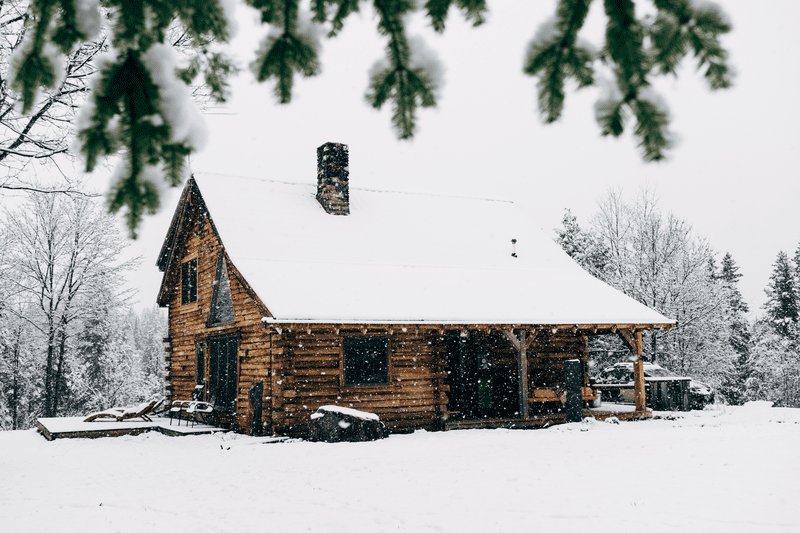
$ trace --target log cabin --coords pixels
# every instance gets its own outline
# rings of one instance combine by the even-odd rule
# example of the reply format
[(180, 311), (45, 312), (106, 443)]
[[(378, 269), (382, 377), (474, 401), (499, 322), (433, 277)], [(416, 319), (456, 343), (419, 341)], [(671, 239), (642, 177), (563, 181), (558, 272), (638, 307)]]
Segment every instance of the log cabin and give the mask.
[(378, 414), (392, 432), (478, 427), (528, 427), (564, 421), (565, 368), (576, 363), (581, 384), (579, 405), (596, 397), (588, 376), (588, 336), (616, 332), (627, 342), (636, 358), (637, 415), (646, 416), (643, 375), (641, 371), (642, 331), (673, 326), (674, 322), (586, 273), (512, 201), (452, 195), (396, 192), (349, 187), (349, 147), (329, 142), (317, 149), (317, 183), (302, 183), (219, 175), (193, 175), (185, 185), (156, 264), (164, 274), (157, 301), (169, 311), (166, 364), (169, 399), (199, 399), (213, 402), (221, 423), (237, 431), (304, 436), (310, 416), (321, 405), (338, 405)]

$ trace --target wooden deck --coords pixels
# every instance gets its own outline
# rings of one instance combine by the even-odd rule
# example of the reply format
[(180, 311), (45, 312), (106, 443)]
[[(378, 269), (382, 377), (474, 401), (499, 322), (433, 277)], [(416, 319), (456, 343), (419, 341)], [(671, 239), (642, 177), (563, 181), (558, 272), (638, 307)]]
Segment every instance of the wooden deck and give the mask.
[(183, 421), (179, 427), (176, 420), (170, 425), (170, 418), (153, 418), (152, 423), (141, 420), (130, 420), (121, 422), (113, 421), (101, 421), (83, 422), (84, 417), (57, 417), (55, 418), (41, 418), (37, 420), (37, 429), (46, 439), (51, 441), (60, 438), (89, 438), (116, 437), (126, 435), (138, 435), (150, 431), (156, 431), (169, 436), (178, 436), (208, 434), (227, 430), (208, 425), (196, 424), (192, 427)]

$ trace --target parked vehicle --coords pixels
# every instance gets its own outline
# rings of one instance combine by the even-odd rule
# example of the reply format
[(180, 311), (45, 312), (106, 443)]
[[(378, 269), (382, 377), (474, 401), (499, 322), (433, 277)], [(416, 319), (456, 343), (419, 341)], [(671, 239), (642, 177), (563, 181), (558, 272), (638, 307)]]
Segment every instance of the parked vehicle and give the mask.
[[(599, 384), (633, 384), (633, 362), (621, 362), (602, 370), (595, 381)], [(711, 385), (692, 379), (689, 384), (689, 403), (691, 409), (702, 409), (714, 401), (715, 392)], [(657, 364), (644, 362), (644, 378), (676, 378), (680, 376)], [(602, 399), (606, 401), (614, 401), (633, 402), (633, 387), (611, 392), (605, 390)]]

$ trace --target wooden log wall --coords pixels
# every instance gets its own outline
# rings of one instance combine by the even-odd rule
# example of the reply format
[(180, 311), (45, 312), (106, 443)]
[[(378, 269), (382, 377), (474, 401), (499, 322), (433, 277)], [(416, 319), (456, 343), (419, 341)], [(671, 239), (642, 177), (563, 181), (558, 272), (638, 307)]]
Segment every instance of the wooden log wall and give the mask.
[[(270, 338), (261, 320), (265, 313), (247, 291), (236, 274), (234, 265), (227, 261), (229, 279), (235, 319), (233, 323), (214, 326), (208, 324), (218, 258), (222, 248), (209, 220), (201, 221), (198, 215), (198, 205), (193, 205), (187, 211), (178, 242), (179, 258), (167, 274), (171, 290), (169, 302), (169, 346), (166, 360), (168, 400), (190, 400), (196, 384), (196, 345), (216, 336), (238, 335), (237, 396), (237, 410), (231, 421), (233, 429), (245, 432), (250, 430), (252, 414), (249, 403), (249, 388), (255, 381), (263, 381), (265, 394), (263, 405), (270, 405), (269, 392), (271, 349)], [(198, 262), (197, 281), (197, 302), (181, 305), (180, 263), (196, 257)], [(262, 424), (269, 433), (270, 409), (265, 407), (262, 411)], [(209, 354), (206, 343), (205, 357), (207, 378)]]
[(588, 386), (588, 339), (584, 334), (563, 329), (559, 329), (554, 332), (550, 330), (538, 330), (535, 340), (528, 351), (528, 368), (530, 384), (530, 390), (537, 388), (548, 388), (563, 386), (564, 382), (564, 361), (571, 359), (580, 359), (582, 363), (584, 379), (584, 384)]
[[(276, 431), (295, 436), (306, 436), (309, 416), (323, 405), (339, 405), (377, 414), (392, 432), (421, 428), (440, 429), (446, 408), (448, 387), (444, 382), (443, 336), (438, 331), (413, 327), (316, 325), (270, 326), (275, 363), (280, 367), (280, 378), (275, 383), (273, 407), (276, 412)], [(389, 340), (389, 384), (352, 387), (343, 385), (342, 349), (344, 336), (374, 335), (387, 336)]]

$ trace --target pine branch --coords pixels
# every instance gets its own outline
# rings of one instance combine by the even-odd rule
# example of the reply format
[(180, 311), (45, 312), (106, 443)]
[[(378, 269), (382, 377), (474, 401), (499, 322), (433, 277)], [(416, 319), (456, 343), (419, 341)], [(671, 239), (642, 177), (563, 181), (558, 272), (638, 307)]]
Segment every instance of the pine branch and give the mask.
[(644, 33), (641, 25), (635, 16), (635, 8), (633, 0), (605, 0), (605, 10), (608, 17), (608, 23), (606, 33), (606, 46), (610, 56), (617, 67), (616, 71), (619, 86), (623, 91), (623, 96), (627, 99), (635, 99), (640, 87), (647, 85), (646, 79), (649, 68), (648, 59), (644, 51), (643, 44)]
[(552, 123), (560, 118), (565, 100), (564, 86), (566, 79), (571, 78), (577, 80), (579, 89), (594, 84), (592, 63), (595, 55), (589, 50), (576, 45), (577, 35), (584, 23), (591, 0), (561, 0), (558, 6), (556, 20), (543, 23), (529, 46), (523, 70), (527, 75), (540, 77), (537, 85), (539, 108), (546, 123)]
[(332, 16), (330, 20), (333, 29), (328, 33), (328, 37), (335, 37), (343, 28), (344, 20), (352, 13), (359, 12), (359, 4), (360, 0), (312, 0), (312, 10), (314, 13), (314, 21), (318, 23), (324, 23), (327, 19), (327, 6), (336, 6), (335, 12), (332, 10)]
[(637, 122), (635, 133), (640, 140), (639, 146), (643, 149), (643, 157), (645, 161), (659, 161), (664, 159), (664, 152), (672, 145), (666, 132), (669, 120), (668, 115), (654, 103), (644, 98), (640, 98), (629, 104), (633, 107)]
[(465, 20), (472, 20), (474, 28), (485, 22), (485, 16), (488, 11), (485, 0), (429, 0), (425, 5), (425, 8), (431, 21), (432, 26), (436, 32), (442, 33), (445, 28), (445, 22), (450, 6), (454, 3), (464, 11)]
[(663, 73), (674, 73), (678, 64), (687, 53), (690, 45), (698, 59), (698, 69), (707, 66), (705, 76), (712, 90), (728, 88), (732, 85), (732, 76), (727, 63), (727, 54), (719, 42), (719, 36), (731, 31), (731, 26), (717, 5), (711, 4), (693, 6), (686, 0), (655, 0), (659, 13), (651, 30), (656, 63)]
[(375, 108), (379, 109), (391, 98), (393, 105), (392, 121), (400, 139), (408, 139), (413, 137), (416, 126), (415, 117), (417, 106), (432, 107), (436, 105), (434, 92), (436, 88), (433, 80), (423, 67), (411, 66), (412, 56), (402, 17), (414, 7), (412, 2), (405, 0), (374, 0), (374, 6), (379, 18), (378, 29), (380, 33), (389, 37), (387, 48), (387, 63), (378, 62), (371, 73), (370, 86), (364, 98)]
[(262, 45), (256, 60), (252, 65), (258, 81), (262, 82), (272, 78), (277, 79), (275, 93), (280, 103), (285, 104), (290, 103), (292, 95), (293, 79), (294, 73), (299, 73), (305, 77), (315, 76), (319, 73), (320, 68), (316, 46), (310, 35), (302, 35), (298, 33), (298, 0), (286, 0), (283, 4), (283, 11), (280, 17), (283, 27), (282, 34), (270, 33)]

